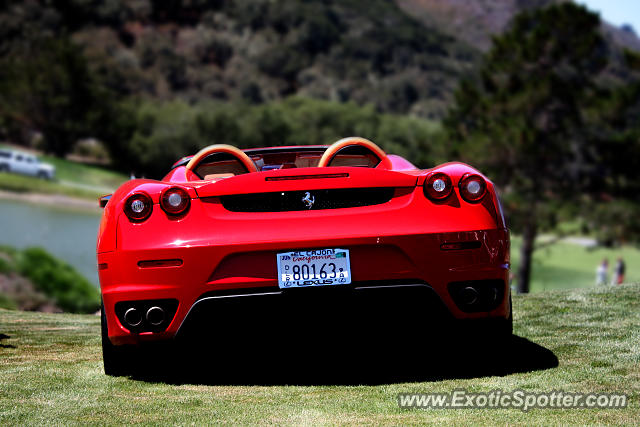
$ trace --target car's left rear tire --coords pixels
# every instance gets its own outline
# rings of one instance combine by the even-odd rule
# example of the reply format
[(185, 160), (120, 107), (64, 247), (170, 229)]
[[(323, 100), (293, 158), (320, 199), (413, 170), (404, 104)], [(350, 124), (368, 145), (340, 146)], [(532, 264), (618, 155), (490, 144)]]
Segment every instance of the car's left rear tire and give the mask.
[(493, 330), (490, 331), (490, 338), (495, 344), (502, 345), (507, 345), (511, 341), (513, 334), (513, 322), (512, 299), (510, 294), (509, 297), (509, 303), (510, 309), (508, 318), (504, 319), (496, 319), (496, 320), (493, 326)]
[(106, 375), (115, 376), (124, 376), (132, 373), (132, 363), (134, 360), (131, 350), (126, 346), (117, 346), (113, 345), (108, 337), (108, 330), (104, 305), (102, 305), (101, 312), (101, 330), (102, 346), (104, 370)]

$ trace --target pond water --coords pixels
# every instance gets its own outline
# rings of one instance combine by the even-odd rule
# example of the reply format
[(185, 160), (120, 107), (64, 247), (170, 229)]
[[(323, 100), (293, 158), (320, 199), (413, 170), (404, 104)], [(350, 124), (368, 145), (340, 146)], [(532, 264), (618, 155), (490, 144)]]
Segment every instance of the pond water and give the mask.
[(41, 246), (57, 257), (69, 263), (88, 279), (97, 286), (98, 282), (95, 253), (97, 232), (100, 220), (100, 212), (65, 209), (49, 205), (10, 200), (0, 200), (0, 244), (9, 245), (21, 249), (33, 246)]

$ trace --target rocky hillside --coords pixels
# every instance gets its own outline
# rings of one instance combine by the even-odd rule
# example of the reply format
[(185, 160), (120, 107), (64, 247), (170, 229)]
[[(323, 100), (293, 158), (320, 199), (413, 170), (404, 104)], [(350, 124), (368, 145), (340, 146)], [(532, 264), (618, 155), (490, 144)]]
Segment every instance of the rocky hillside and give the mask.
[(543, 7), (554, 2), (556, 0), (476, 0), (472, 1), (462, 0), (395, 0), (400, 8), (409, 15), (428, 25), (434, 26), (447, 34), (451, 34), (473, 46), (483, 51), (488, 50), (491, 44), (491, 35), (501, 33), (506, 27), (513, 16), (522, 10)]
[[(514, 15), (522, 11), (546, 6), (555, 3), (567, 2), (572, 0), (476, 0), (472, 1), (462, 0), (395, 0), (399, 7), (406, 13), (427, 25), (433, 26), (447, 34), (454, 36), (483, 51), (488, 50), (491, 45), (491, 36), (503, 32)], [(604, 22), (603, 31), (612, 43), (630, 49), (640, 51), (640, 40), (635, 33), (633, 28), (626, 26), (619, 28)]]

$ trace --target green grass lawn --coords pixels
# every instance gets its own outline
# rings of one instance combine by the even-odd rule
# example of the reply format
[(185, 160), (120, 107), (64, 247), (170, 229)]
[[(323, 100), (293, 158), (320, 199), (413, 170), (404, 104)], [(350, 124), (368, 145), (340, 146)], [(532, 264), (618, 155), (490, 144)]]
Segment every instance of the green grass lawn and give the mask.
[(109, 189), (114, 190), (121, 184), (129, 178), (123, 174), (102, 167), (89, 165), (70, 161), (50, 156), (38, 156), (42, 161), (53, 164), (56, 168), (56, 176), (59, 181), (68, 182), (80, 183), (84, 185)]
[[(161, 380), (106, 377), (102, 372), (98, 316), (0, 311), (0, 373), (0, 425), (47, 424), (197, 424), (225, 423), (240, 424), (434, 424), (447, 425), (488, 423), (540, 425), (557, 424), (636, 424), (640, 416), (640, 285), (625, 285), (612, 288), (550, 291), (514, 298), (514, 331), (518, 338), (495, 354), (497, 374), (484, 368), (495, 357), (482, 358), (491, 348), (471, 349), (458, 355), (472, 367), (464, 374), (453, 366), (444, 375), (440, 366), (430, 367), (428, 354), (439, 354), (442, 349), (429, 347), (420, 352), (397, 349), (406, 354), (407, 366), (415, 366), (416, 372), (412, 378), (399, 381), (374, 381), (383, 365), (370, 371), (373, 385), (350, 384), (254, 385), (250, 382), (236, 385), (215, 382), (215, 376), (206, 375), (187, 381), (172, 383)], [(534, 392), (560, 390), (579, 393), (628, 393), (631, 404), (625, 409), (533, 409), (525, 413), (517, 409), (450, 409), (404, 410), (397, 407), (397, 394), (405, 392), (450, 392), (457, 389), (488, 392), (497, 389), (508, 391), (519, 389)], [(226, 371), (226, 366), (204, 365), (200, 373)], [(549, 355), (557, 357), (559, 363), (542, 366)], [(309, 366), (298, 375), (317, 370), (319, 366)], [(350, 354), (339, 354), (346, 364), (350, 363)], [(301, 355), (291, 354), (285, 365)], [(416, 340), (430, 340), (427, 336), (417, 336)], [(255, 354), (257, 365), (261, 354)]]
[[(640, 283), (640, 250), (631, 246), (625, 246), (618, 248), (609, 248), (599, 247), (591, 249), (582, 247), (576, 244), (559, 242), (536, 250), (534, 254), (531, 287), (531, 292), (538, 292), (553, 289), (566, 289), (595, 286), (595, 274), (596, 268), (603, 258), (608, 258), (610, 278), (616, 261), (619, 255), (625, 260), (626, 268), (625, 283)], [(519, 263), (521, 239), (517, 236), (512, 236), (511, 258), (512, 262), (512, 272), (516, 274)]]

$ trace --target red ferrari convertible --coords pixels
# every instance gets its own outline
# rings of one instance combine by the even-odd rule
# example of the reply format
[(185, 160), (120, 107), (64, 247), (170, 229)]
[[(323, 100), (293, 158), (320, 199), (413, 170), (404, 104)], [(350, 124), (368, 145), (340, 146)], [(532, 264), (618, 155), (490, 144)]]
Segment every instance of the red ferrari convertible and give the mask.
[[(447, 163), (422, 171), (400, 156), (388, 154), (366, 138), (350, 137), (328, 146), (277, 147), (241, 150), (228, 145), (213, 145), (177, 162), (162, 180), (137, 179), (126, 182), (112, 195), (101, 198), (104, 211), (98, 234), (97, 257), (102, 296), (102, 338), (105, 372), (114, 376), (124, 372), (134, 352), (151, 341), (172, 341), (182, 336), (210, 339), (236, 322), (268, 333), (278, 321), (279, 328), (309, 318), (334, 318), (334, 312), (370, 307), (369, 316), (383, 321), (389, 307), (398, 313), (431, 314), (429, 322), (451, 321), (504, 337), (511, 334), (511, 308), (509, 283), (509, 235), (493, 183), (475, 169), (463, 163)], [(361, 317), (356, 324), (333, 324), (356, 335), (369, 322)]]

